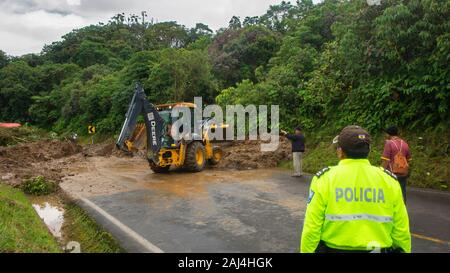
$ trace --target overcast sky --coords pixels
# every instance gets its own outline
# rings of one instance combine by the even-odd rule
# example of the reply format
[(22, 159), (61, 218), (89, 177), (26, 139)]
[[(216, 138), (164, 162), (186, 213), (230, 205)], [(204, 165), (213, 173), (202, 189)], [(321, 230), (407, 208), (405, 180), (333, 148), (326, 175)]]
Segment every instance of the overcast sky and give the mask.
[(28, 53), (39, 53), (44, 45), (59, 40), (61, 36), (73, 29), (100, 22), (106, 22), (114, 15), (121, 12), (139, 14), (144, 10), (157, 21), (175, 21), (188, 27), (194, 26), (198, 21), (209, 25), (211, 29), (216, 30), (227, 25), (233, 14), (241, 17), (263, 15), (270, 5), (278, 4), (282, 0), (0, 0), (0, 49), (11, 55), (20, 55)]

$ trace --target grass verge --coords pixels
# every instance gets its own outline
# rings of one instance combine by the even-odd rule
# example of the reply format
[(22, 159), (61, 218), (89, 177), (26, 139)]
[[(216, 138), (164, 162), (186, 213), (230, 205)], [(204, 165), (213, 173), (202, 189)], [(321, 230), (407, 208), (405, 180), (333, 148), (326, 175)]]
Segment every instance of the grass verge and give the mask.
[(66, 203), (65, 208), (65, 223), (62, 230), (65, 241), (74, 241), (79, 243), (81, 248), (81, 252), (86, 253), (118, 253), (123, 252), (115, 238), (96, 223), (84, 210), (74, 203)]
[(8, 252), (45, 253), (49, 252), (53, 253), (62, 252), (56, 240), (49, 232), (45, 225), (41, 220), (32, 207), (30, 202), (22, 191), (13, 188), (0, 183), (0, 252)]
[[(18, 189), (5, 185), (0, 182), (0, 253), (61, 253), (68, 243), (73, 241), (79, 243), (81, 252), (86, 253), (115, 253), (124, 252), (120, 247), (115, 238), (95, 222), (85, 211), (75, 204), (71, 202), (66, 202), (59, 194), (48, 196), (28, 196)], [(64, 207), (64, 222), (62, 232), (63, 237), (60, 241), (53, 237), (30, 203), (37, 198), (50, 201)]]

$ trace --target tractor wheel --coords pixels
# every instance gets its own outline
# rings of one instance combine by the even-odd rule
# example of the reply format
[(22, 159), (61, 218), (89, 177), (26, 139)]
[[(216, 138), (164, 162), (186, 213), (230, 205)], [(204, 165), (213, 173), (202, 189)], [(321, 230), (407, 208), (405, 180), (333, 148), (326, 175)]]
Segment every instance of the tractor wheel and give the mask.
[(187, 148), (186, 152), (186, 156), (184, 166), (186, 170), (194, 172), (198, 172), (202, 171), (205, 167), (206, 163), (206, 154), (204, 145), (200, 142), (192, 142)]
[(165, 167), (161, 167), (157, 165), (152, 161), (149, 160), (149, 164), (151, 169), (154, 173), (167, 173), (169, 171), (170, 167), (170, 166)]
[(218, 165), (223, 156), (223, 152), (221, 148), (217, 147), (214, 147), (213, 150), (212, 158), (209, 159), (209, 163), (212, 165)]

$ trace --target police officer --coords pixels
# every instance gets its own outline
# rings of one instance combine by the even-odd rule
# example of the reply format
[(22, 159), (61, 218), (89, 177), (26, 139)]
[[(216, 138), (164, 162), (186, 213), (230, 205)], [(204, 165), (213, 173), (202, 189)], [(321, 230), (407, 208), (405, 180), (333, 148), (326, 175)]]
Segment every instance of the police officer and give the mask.
[(372, 166), (367, 158), (370, 151), (371, 138), (367, 131), (358, 126), (346, 126), (332, 143), (337, 144), (337, 154), (340, 160), (337, 166), (326, 168), (316, 174), (311, 183), (301, 242), (300, 251), (304, 253), (319, 252), (411, 252), (411, 238), (407, 211), (403, 201), (401, 189), (395, 175), (380, 167)]

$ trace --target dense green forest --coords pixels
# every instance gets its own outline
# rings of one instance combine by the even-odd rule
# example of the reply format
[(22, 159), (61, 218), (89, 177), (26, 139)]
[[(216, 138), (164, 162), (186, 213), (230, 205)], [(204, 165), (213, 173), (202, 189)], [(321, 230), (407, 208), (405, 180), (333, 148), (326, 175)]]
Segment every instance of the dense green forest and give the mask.
[(116, 14), (109, 22), (77, 29), (63, 36), (61, 40), (45, 46), (40, 54), (30, 54), (13, 58), (0, 51), (0, 121), (25, 122), (60, 133), (67, 132), (86, 133), (86, 124), (95, 124), (101, 133), (116, 134), (121, 126), (136, 81), (142, 83), (151, 101), (157, 103), (180, 101), (192, 101), (194, 96), (202, 96), (207, 103), (230, 104), (280, 104), (281, 126), (287, 128), (300, 124), (310, 130), (341, 127), (348, 124), (357, 123), (376, 133), (388, 124), (396, 124), (410, 131), (431, 130), (448, 134), (449, 128), (450, 68), (450, 0), (384, 0), (377, 6), (369, 6), (365, 0), (344, 1), (326, 0), (316, 5), (309, 0), (302, 0), (292, 4), (286, 1), (271, 7), (266, 13), (257, 17), (232, 17), (227, 27), (214, 32), (206, 25), (199, 22), (193, 29), (174, 22), (155, 23), (145, 11), (139, 15)]

